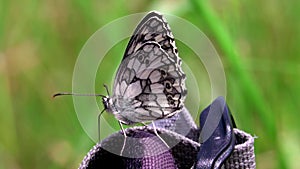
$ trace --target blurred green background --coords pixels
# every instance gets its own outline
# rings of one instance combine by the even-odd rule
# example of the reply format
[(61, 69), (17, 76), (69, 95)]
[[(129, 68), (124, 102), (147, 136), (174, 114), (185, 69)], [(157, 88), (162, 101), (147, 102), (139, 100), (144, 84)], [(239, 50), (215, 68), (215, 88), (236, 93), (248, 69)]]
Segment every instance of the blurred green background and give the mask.
[[(53, 169), (68, 168), (77, 168), (85, 155), (94, 144), (82, 129), (75, 113), (71, 97), (62, 98), (55, 100), (51, 99), (52, 94), (59, 91), (70, 91), (72, 87), (72, 75), (75, 62), (80, 51), (84, 44), (92, 34), (104, 25), (115, 19), (129, 14), (154, 10), (179, 16), (191, 22), (201, 29), (210, 39), (220, 55), (225, 68), (227, 83), (227, 102), (231, 109), (239, 128), (258, 137), (255, 141), (255, 147), (257, 167), (266, 169), (277, 168), (300, 168), (300, 132), (299, 128), (300, 74), (300, 24), (299, 19), (300, 1), (260, 0), (243, 1), (231, 0), (223, 0), (201, 1), (194, 0), (186, 1), (182, 0), (148, 1), (136, 0), (118, 1), (46, 0), (42, 1), (32, 0), (16, 1), (0, 0), (0, 169), (12, 168), (17, 169), (49, 168)], [(120, 60), (125, 49), (126, 42), (116, 49), (119, 50), (112, 55)], [(183, 46), (178, 43), (179, 54), (189, 55), (188, 51), (182, 50)], [(202, 108), (206, 107), (211, 100), (203, 100)], [(96, 84), (100, 88), (94, 90), (103, 93), (102, 84)], [(101, 80), (112, 78), (100, 76)], [(112, 57), (106, 57), (108, 62)]]

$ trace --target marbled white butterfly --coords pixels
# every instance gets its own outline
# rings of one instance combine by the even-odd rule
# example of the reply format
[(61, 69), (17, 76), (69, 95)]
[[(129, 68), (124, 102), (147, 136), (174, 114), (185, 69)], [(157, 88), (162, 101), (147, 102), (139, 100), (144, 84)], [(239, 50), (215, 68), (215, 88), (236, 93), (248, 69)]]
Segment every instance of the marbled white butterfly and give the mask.
[[(108, 112), (113, 114), (119, 122), (125, 137), (126, 137), (122, 124), (130, 125), (137, 123), (153, 122), (158, 119), (169, 118), (182, 110), (187, 92), (185, 85), (185, 81), (186, 77), (181, 67), (181, 60), (178, 56), (178, 53), (174, 38), (168, 24), (161, 14), (154, 12), (150, 12), (141, 21), (136, 28), (129, 42), (122, 60), (115, 77), (112, 96), (110, 96), (107, 87), (105, 87), (109, 96), (104, 96), (100, 94), (96, 94), (93, 96), (101, 96), (104, 108)], [(86, 94), (63, 93), (58, 93), (53, 96), (66, 95), (84, 95)], [(98, 115), (98, 127), (100, 127), (100, 117), (103, 111)]]
[(128, 44), (122, 61), (119, 67), (115, 77), (112, 96), (103, 97), (103, 103), (106, 111), (115, 115), (115, 116), (121, 123), (130, 125), (130, 124), (146, 122), (164, 118), (168, 118), (181, 111), (184, 105), (184, 102), (187, 92), (185, 85), (185, 79), (186, 77), (181, 67), (181, 60), (178, 56), (178, 53), (172, 33), (168, 24), (163, 17), (163, 16), (156, 12), (149, 12), (142, 20), (137, 27)]

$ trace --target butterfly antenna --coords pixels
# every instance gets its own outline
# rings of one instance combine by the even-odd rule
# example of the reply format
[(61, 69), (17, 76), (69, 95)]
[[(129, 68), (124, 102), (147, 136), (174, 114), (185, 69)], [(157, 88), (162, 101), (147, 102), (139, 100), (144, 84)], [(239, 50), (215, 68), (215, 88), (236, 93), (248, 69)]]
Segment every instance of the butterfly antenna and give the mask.
[(108, 86), (105, 84), (103, 85), (106, 90), (106, 91), (108, 95), (109, 96), (110, 96), (109, 89), (108, 91)]
[(102, 114), (105, 110), (104, 108), (98, 115), (98, 140), (100, 143), (100, 123), (101, 119), (100, 118)]
[(73, 93), (63, 92), (61, 93), (57, 93), (52, 96), (54, 98), (58, 96), (68, 95), (79, 96), (94, 96), (107, 97), (101, 94), (85, 94)]

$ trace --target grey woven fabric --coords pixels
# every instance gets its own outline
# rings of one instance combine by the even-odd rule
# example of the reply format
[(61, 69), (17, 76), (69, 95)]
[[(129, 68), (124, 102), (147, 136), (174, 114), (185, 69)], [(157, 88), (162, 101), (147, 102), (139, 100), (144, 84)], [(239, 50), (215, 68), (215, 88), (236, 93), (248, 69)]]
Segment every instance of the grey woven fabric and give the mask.
[(232, 153), (230, 157), (225, 161), (224, 166), (225, 169), (255, 169), (256, 167), (255, 159), (254, 146), (254, 137), (247, 133), (238, 129), (234, 129), (234, 132), (236, 136), (236, 144)]
[[(144, 169), (159, 168), (190, 168), (193, 164), (199, 148), (200, 144), (189, 139), (174, 132), (163, 129), (157, 129), (162, 138), (170, 145), (176, 145), (169, 150), (154, 134), (153, 128), (147, 127), (135, 127), (126, 130), (127, 135), (128, 137), (143, 138), (141, 139), (127, 141), (124, 150), (123, 156), (119, 156), (117, 153), (121, 151), (124, 139), (121, 133), (117, 133), (112, 135), (95, 146), (93, 148), (84, 159), (81, 164), (80, 169), (90, 168), (106, 168), (103, 166), (111, 166), (108, 168), (140, 168)], [(136, 158), (131, 158), (132, 156), (136, 156)], [(150, 156), (152, 155), (150, 154), (155, 153), (155, 155)], [(153, 152), (154, 151), (159, 152), (157, 153)]]
[[(194, 141), (198, 142), (200, 132), (198, 128), (190, 114), (188, 110), (184, 107), (182, 111), (180, 113), (176, 114), (172, 117), (167, 119), (163, 119), (157, 120), (154, 122), (156, 127), (159, 128), (164, 128), (164, 129), (172, 131), (184, 136)], [(148, 126), (152, 127), (152, 123)]]
[[(175, 168), (184, 169), (190, 169), (196, 162), (197, 158), (197, 154), (201, 145), (198, 143), (199, 133), (199, 129), (197, 129), (195, 124), (190, 116), (188, 111), (185, 109), (181, 113), (168, 119), (159, 120), (155, 122), (155, 125), (159, 134), (170, 147), (170, 150), (166, 146), (154, 133), (152, 125), (140, 127), (134, 127), (126, 129), (126, 136), (127, 134), (126, 144), (124, 144), (124, 137), (122, 133), (118, 132), (110, 136), (94, 146), (84, 158), (79, 168), (80, 169), (109, 168), (121, 168), (132, 169), (136, 168), (143, 169), (171, 169)], [(236, 144), (232, 154), (225, 162), (222, 167), (228, 169), (230, 168), (255, 169), (254, 140), (252, 136), (238, 129), (233, 129), (236, 136)], [(122, 156), (118, 155), (122, 152)]]

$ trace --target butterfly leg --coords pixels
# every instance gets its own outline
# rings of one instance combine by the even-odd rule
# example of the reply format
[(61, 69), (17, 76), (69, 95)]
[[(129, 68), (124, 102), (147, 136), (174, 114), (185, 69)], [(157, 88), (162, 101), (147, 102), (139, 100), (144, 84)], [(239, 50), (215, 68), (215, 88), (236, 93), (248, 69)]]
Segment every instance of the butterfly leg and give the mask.
[(121, 157), (125, 148), (126, 142), (126, 137), (127, 139), (126, 133), (124, 129), (123, 124), (122, 125), (121, 121), (118, 121), (119, 124), (124, 136), (124, 141), (120, 154)]
[(166, 140), (162, 140), (164, 139), (160, 137), (157, 131), (154, 121), (152, 121), (153, 128), (154, 132), (159, 139), (165, 144), (168, 149), (170, 148), (166, 142), (164, 141)]
[(105, 110), (104, 108), (98, 115), (98, 140), (100, 143), (100, 121), (101, 119), (100, 118), (102, 114)]

